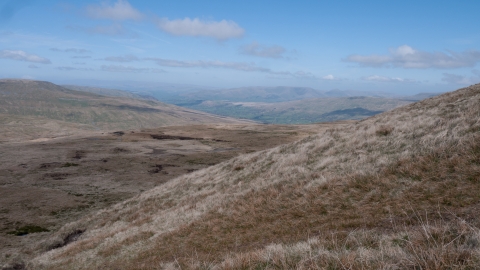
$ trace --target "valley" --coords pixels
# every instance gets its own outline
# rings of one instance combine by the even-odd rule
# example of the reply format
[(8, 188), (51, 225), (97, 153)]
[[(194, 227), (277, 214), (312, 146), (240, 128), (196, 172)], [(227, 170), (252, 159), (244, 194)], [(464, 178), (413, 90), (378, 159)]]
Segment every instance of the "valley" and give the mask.
[(300, 139), (336, 125), (341, 126), (349, 122), (296, 126), (279, 126), (219, 124), (179, 126), (151, 129), (118, 131), (114, 132), (82, 131), (75, 135), (41, 138), (27, 141), (12, 140), (0, 144), (0, 243), (1, 264), (17, 260), (24, 261), (29, 258), (28, 254), (38, 249), (37, 243), (46, 240), (57, 230), (66, 224), (84, 216), (132, 197), (142, 192), (163, 184), (175, 178), (219, 163), (241, 154), (255, 152)]

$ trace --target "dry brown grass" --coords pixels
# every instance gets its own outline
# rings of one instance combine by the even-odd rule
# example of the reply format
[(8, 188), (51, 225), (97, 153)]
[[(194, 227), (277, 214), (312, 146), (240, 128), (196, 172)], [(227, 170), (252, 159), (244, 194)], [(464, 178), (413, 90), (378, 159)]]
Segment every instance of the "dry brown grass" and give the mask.
[[(478, 229), (480, 220), (477, 215), (479, 209), (480, 165), (480, 84), (385, 113), (344, 128), (331, 129), (315, 136), (269, 150), (241, 156), (215, 166), (183, 176), (127, 201), (71, 224), (68, 228), (85, 228), (87, 232), (76, 242), (38, 257), (31, 263), (32, 267), (50, 269), (149, 269), (178, 268), (271, 269), (275, 268), (366, 269), (372, 268), (399, 269), (474, 269), (479, 262)], [(150, 238), (141, 237), (146, 232), (155, 232)]]

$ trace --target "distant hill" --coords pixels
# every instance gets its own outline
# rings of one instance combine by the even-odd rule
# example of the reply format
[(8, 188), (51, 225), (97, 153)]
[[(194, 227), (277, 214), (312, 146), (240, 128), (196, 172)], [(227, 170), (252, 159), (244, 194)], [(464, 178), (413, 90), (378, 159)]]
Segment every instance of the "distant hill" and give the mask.
[(420, 93), (415, 95), (409, 96), (401, 97), (402, 99), (410, 101), (419, 101), (436, 96), (442, 94), (440, 93)]
[[(25, 132), (13, 123), (20, 121), (30, 132), (26, 132), (35, 137), (36, 132), (41, 130), (45, 131), (50, 124), (65, 129), (69, 127), (75, 130), (106, 130), (127, 129), (150, 128), (169, 125), (181, 125), (197, 123), (235, 123), (240, 121), (213, 115), (163, 103), (158, 101), (126, 97), (109, 97), (83, 91), (72, 90), (49, 82), (26, 80), (2, 79), (0, 83), (0, 119), (3, 127), (0, 133), (5, 134), (10, 129), (9, 137), (19, 134), (23, 136)], [(120, 94), (120, 92), (109, 91), (110, 94), (115, 93)]]
[(92, 93), (105, 96), (118, 97), (132, 98), (137, 99), (145, 99), (156, 100), (155, 98), (151, 96), (138, 94), (122, 90), (113, 89), (96, 87), (85, 86), (73, 85), (60, 85), (63, 87), (68, 89), (73, 90)]
[(324, 97), (324, 95), (315, 89), (306, 87), (286, 87), (281, 86), (277, 87), (247, 87), (217, 90), (206, 90), (182, 94), (181, 97), (185, 100), (195, 101), (199, 100), (226, 101), (237, 102), (280, 102), (312, 98)]
[(188, 106), (190, 108), (214, 114), (226, 116), (253, 120), (265, 123), (280, 124), (302, 124), (320, 122), (325, 122), (343, 120), (358, 120), (411, 103), (411, 101), (390, 98), (372, 97), (341, 97), (331, 98), (317, 98), (275, 103), (243, 102), (206, 101)]

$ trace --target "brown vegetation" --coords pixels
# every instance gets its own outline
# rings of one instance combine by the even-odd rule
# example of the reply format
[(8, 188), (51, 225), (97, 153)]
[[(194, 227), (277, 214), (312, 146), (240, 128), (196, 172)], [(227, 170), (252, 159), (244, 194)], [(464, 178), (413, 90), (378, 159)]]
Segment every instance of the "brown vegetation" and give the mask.
[(76, 242), (44, 254), (30, 262), (31, 267), (50, 269), (156, 269), (169, 268), (272, 269), (276, 268), (361, 269), (375, 268), (396, 269), (474, 269), (480, 262), (479, 228), (480, 146), (480, 85), (476, 85), (388, 112), (345, 127), (333, 128), (296, 142), (260, 152), (240, 156), (214, 166), (179, 177), (131, 199), (67, 225), (59, 231), (58, 236), (80, 229), (85, 231)]
[[(103, 134), (92, 133), (87, 136), (51, 139), (38, 142), (6, 142), (0, 145), (0, 244), (0, 270), (5, 262), (23, 259), (24, 261), (38, 252), (62, 247), (79, 238), (85, 230), (81, 228), (56, 235), (52, 238), (52, 234), (64, 225), (77, 219), (88, 213), (92, 213), (131, 197), (184, 174), (202, 169), (229, 159), (240, 154), (269, 148), (305, 137), (332, 126), (332, 124), (302, 126), (222, 125), (203, 125), (167, 127), (148, 130), (124, 131)], [(49, 239), (49, 243), (36, 248), (37, 243)], [(153, 139), (152, 135), (163, 136), (161, 140)], [(195, 140), (181, 140), (187, 137)], [(44, 232), (38, 228), (45, 228)]]

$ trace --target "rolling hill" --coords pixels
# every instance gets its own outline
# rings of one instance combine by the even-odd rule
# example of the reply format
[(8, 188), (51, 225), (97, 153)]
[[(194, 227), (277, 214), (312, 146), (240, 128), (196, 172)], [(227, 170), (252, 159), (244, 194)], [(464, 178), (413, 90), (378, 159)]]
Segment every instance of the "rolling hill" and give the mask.
[(0, 119), (2, 126), (0, 133), (2, 139), (19, 137), (30, 138), (37, 138), (41, 136), (56, 136), (57, 132), (61, 136), (68, 134), (75, 134), (82, 130), (90, 130), (107, 131), (121, 129), (151, 128), (169, 125), (177, 125), (207, 123), (241, 123), (237, 120), (213, 115), (159, 102), (154, 100), (150, 100), (127, 97), (109, 97), (83, 91), (71, 90), (48, 82), (40, 81), (4, 79), (0, 81)]
[(49, 240), (38, 245), (45, 252), (27, 265), (36, 269), (319, 269), (474, 269), (480, 264), (480, 219), (478, 215), (480, 194), (480, 83), (473, 86), (398, 108), (343, 127), (333, 128), (293, 143), (254, 153), (242, 155), (208, 168), (179, 177), (135, 197), (66, 225)]

